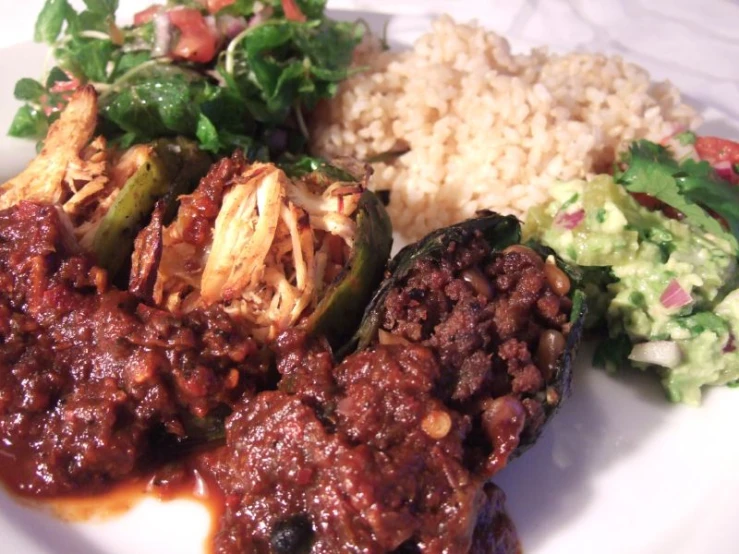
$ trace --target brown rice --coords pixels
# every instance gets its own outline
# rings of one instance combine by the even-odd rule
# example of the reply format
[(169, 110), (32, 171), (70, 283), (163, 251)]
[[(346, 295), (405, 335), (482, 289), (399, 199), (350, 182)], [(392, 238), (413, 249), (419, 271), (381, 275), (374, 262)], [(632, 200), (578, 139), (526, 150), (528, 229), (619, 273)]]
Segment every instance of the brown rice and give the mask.
[(376, 39), (367, 42), (357, 51), (357, 63), (370, 68), (343, 83), (337, 97), (320, 113), (313, 128), (314, 150), (321, 155), (350, 155), (363, 159), (391, 150), (410, 148), (409, 152), (390, 163), (375, 163), (374, 188), (392, 191), (389, 209), (395, 228), (411, 240), (431, 230), (468, 217), (481, 207), (523, 216), (530, 207), (547, 199), (549, 185), (556, 179), (570, 179), (608, 170), (621, 146), (639, 137), (657, 141), (700, 123), (693, 109), (682, 103), (679, 91), (668, 82), (652, 83), (646, 71), (615, 56), (575, 53), (564, 55), (551, 54), (545, 49), (536, 49), (525, 55), (512, 55), (507, 40), (476, 25), (459, 25), (446, 15), (435, 22), (432, 31), (418, 40), (411, 51), (382, 52)]

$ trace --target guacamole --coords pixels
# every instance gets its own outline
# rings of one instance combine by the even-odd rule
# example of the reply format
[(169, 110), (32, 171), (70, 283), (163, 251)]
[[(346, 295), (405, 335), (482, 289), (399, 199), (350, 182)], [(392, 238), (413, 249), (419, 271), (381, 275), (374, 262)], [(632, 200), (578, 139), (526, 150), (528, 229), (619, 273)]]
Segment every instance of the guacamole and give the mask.
[[(635, 367), (656, 367), (669, 397), (673, 402), (700, 403), (702, 385), (725, 385), (739, 379), (739, 349), (734, 337), (739, 337), (739, 291), (737, 287), (737, 255), (732, 244), (681, 221), (670, 219), (658, 211), (650, 211), (640, 206), (623, 187), (615, 183), (610, 176), (600, 176), (589, 182), (578, 181), (556, 184), (552, 190), (553, 201), (530, 211), (524, 230), (527, 236), (538, 239), (568, 261), (584, 266), (601, 266), (611, 273), (611, 284), (606, 287), (592, 287), (588, 290), (592, 324), (606, 320), (611, 338), (604, 350), (613, 354), (623, 350)], [(616, 363), (618, 358), (607, 353), (604, 360)]]

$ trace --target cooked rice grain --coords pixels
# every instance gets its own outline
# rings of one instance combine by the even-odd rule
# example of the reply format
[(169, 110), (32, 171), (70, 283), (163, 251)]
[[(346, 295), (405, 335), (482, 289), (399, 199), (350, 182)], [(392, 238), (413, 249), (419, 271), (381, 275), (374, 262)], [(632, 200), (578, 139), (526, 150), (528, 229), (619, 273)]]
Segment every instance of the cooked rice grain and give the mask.
[(412, 50), (403, 52), (382, 52), (376, 39), (366, 42), (357, 50), (356, 63), (370, 68), (342, 84), (339, 94), (317, 114), (313, 130), (314, 150), (323, 156), (350, 155), (364, 159), (383, 152), (410, 147), (410, 152), (390, 163), (375, 163), (374, 188), (392, 191), (389, 209), (395, 228), (412, 240), (434, 229), (472, 216), (476, 210), (485, 208), (522, 217), (530, 207), (547, 199), (549, 185), (556, 179), (566, 180), (609, 170), (619, 149), (639, 137), (657, 141), (700, 124), (695, 111), (681, 101), (679, 91), (668, 82), (652, 83), (646, 71), (617, 57), (598, 54), (551, 55), (546, 49), (536, 49), (527, 55), (513, 55), (506, 39), (474, 25), (459, 25), (446, 15), (434, 23), (432, 32), (419, 39)]

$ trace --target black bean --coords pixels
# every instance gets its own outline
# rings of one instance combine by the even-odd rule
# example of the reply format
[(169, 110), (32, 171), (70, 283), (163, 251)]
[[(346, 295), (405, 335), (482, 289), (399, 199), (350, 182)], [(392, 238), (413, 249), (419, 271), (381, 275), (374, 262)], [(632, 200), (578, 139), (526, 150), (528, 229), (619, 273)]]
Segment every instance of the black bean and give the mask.
[(273, 527), (270, 539), (270, 545), (274, 554), (308, 554), (311, 550), (313, 538), (313, 528), (310, 521), (306, 515), (302, 514), (298, 514), (290, 516), (279, 521)]
[(411, 539), (411, 540), (406, 541), (400, 546), (394, 550), (392, 554), (420, 554), (421, 550), (416, 541)]

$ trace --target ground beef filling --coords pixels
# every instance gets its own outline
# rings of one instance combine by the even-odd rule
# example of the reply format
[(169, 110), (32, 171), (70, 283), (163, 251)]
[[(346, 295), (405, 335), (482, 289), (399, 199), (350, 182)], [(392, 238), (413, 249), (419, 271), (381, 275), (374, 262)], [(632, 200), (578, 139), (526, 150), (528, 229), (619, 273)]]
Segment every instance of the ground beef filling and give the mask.
[(148, 456), (151, 438), (161, 433), (182, 437), (188, 415), (201, 416), (243, 394), (247, 374), (258, 382), (260, 370), (245, 363), (256, 348), (252, 340), (233, 325), (227, 315), (216, 310), (193, 313), (182, 319), (140, 303), (131, 294), (108, 287), (106, 273), (77, 251), (54, 207), (23, 203), (0, 213), (0, 459), (0, 475), (10, 488), (25, 495), (44, 496), (97, 491), (142, 469)]
[(471, 417), (474, 425), (483, 432), (472, 437), (487, 436), (487, 445), (470, 445), (470, 464), (483, 463), (489, 476), (501, 468), (522, 439), (536, 436), (550, 411), (559, 401), (558, 393), (551, 385), (556, 378), (554, 360), (563, 352), (573, 302), (566, 295), (570, 285), (564, 273), (528, 248), (515, 246), (501, 253), (493, 253), (479, 233), (470, 232), (464, 243), (451, 243), (439, 260), (425, 259), (417, 261), (404, 281), (389, 292), (384, 305), (384, 316), (379, 336), (380, 342), (405, 341), (429, 347), (440, 360), (441, 372), (437, 394), (446, 404)]
[[(477, 431), (475, 417), (453, 406), (456, 386), (449, 378), (448, 359), (421, 345), (379, 346), (354, 354), (336, 366), (326, 342), (308, 339), (299, 329), (282, 334), (268, 352), (256, 353), (254, 342), (220, 310), (194, 311), (180, 318), (148, 305), (132, 294), (108, 286), (106, 274), (76, 250), (55, 207), (23, 203), (0, 213), (0, 458), (0, 477), (9, 488), (25, 496), (48, 497), (96, 493), (123, 479), (155, 471), (151, 487), (162, 490), (204, 478), (224, 507), (213, 546), (219, 554), (261, 553), (278, 554), (361, 552), (510, 554), (519, 552), (514, 529), (502, 508), (502, 492), (486, 483), (489, 472), (472, 470), (468, 462), (471, 438)], [(233, 411), (225, 421), (226, 440), (208, 444), (164, 465), (155, 455), (184, 437), (192, 439), (192, 416), (213, 418), (225, 407)], [(152, 263), (142, 259), (141, 297), (146, 298)], [(484, 411), (484, 417), (502, 417), (510, 406)], [(275, 368), (263, 361), (273, 355)]]
[(493, 487), (484, 488), (485, 476), (472, 474), (465, 466), (464, 442), (470, 430), (469, 418), (450, 410), (434, 394), (440, 375), (439, 365), (431, 350), (420, 346), (381, 346), (354, 354), (335, 368), (322, 350), (308, 347), (302, 334), (292, 331), (281, 336), (276, 347), (283, 380), (278, 391), (265, 392), (245, 400), (227, 422), (227, 446), (199, 458), (200, 472), (218, 485), (227, 500), (214, 545), (220, 554), (253, 553), (302, 553), (323, 554), (343, 552), (513, 553), (518, 551), (514, 528), (502, 507), (502, 493)]

